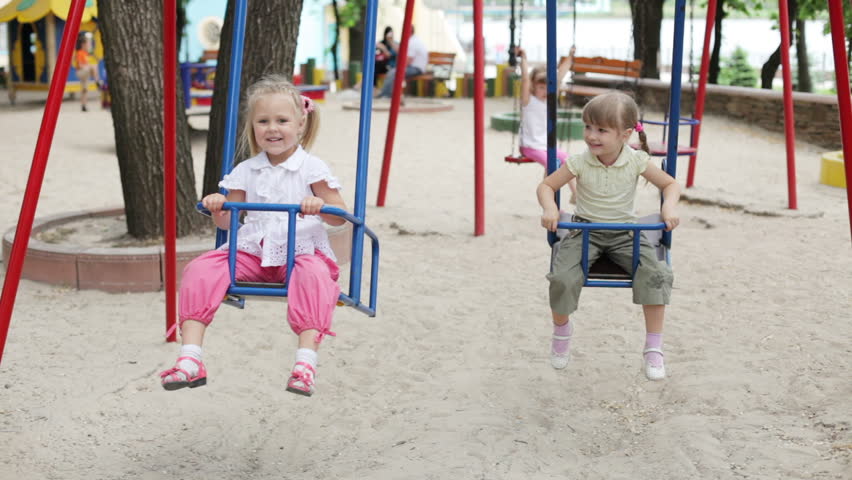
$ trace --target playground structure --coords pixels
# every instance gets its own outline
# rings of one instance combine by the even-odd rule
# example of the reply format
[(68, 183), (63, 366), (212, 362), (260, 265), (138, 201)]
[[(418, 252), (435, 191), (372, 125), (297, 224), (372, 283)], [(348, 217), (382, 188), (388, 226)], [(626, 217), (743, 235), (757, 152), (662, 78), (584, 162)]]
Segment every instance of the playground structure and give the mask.
[[(244, 305), (246, 295), (287, 297), (290, 277), (294, 265), (296, 241), (296, 219), (301, 210), (299, 205), (226, 202), (222, 208), (232, 211), (229, 232), (217, 228), (216, 247), (228, 242), (230, 280), (226, 303), (240, 307)], [(367, 82), (363, 83), (360, 115), (354, 214), (332, 207), (323, 207), (321, 212), (341, 217), (351, 223), (353, 229), (350, 260), (351, 260), (349, 294), (340, 293), (338, 304), (351, 307), (370, 316), (376, 315), (379, 239), (365, 224), (367, 174), (374, 63), (370, 39), (375, 37), (377, 0), (369, 0), (365, 30), (365, 70)], [(288, 212), (287, 271), (284, 283), (260, 284), (253, 282), (240, 282), (235, 279), (237, 247), (240, 213), (247, 210)], [(164, 154), (168, 171), (165, 208), (166, 221), (166, 281), (165, 285), (167, 300), (166, 336), (169, 341), (176, 341), (176, 298), (175, 246), (176, 226), (174, 220), (176, 191), (175, 176), (176, 161), (175, 102), (169, 93), (176, 90), (174, 71), (167, 71), (177, 63), (175, 48), (167, 44), (175, 41), (176, 33), (167, 31), (164, 47), (164, 63), (167, 67), (164, 72), (165, 132), (169, 139)], [(248, 0), (236, 0), (235, 16), (228, 81), (223, 156), (220, 178), (231, 172), (236, 142), (240, 85)], [(365, 235), (372, 240), (372, 257), (369, 300), (366, 304), (361, 301), (362, 270)], [(174, 22), (174, 0), (170, 0), (172, 5), (167, 7), (164, 23)], [(204, 210), (200, 203), (197, 208)]]
[[(9, 69), (7, 74), (8, 94), (10, 102), (15, 104), (17, 90), (32, 90), (45, 91), (49, 89), (57, 71), (61, 44), (66, 29), (69, 25), (68, 14), (69, 0), (13, 0), (0, 9), (0, 22), (7, 23), (9, 54)], [(98, 59), (103, 59), (103, 46), (101, 40), (101, 35), (96, 23), (97, 9), (95, 0), (89, 0), (83, 11), (79, 31), (92, 33), (94, 49), (92, 53)], [(62, 94), (80, 92), (81, 86), (72, 68), (67, 73)], [(97, 86), (93, 81), (88, 87), (90, 91), (97, 91)], [(99, 67), (103, 73), (103, 62), (99, 61)]]
[[(561, 109), (557, 111), (556, 134), (558, 140), (571, 140), (583, 138), (583, 124), (579, 111), (572, 110)], [(508, 112), (495, 114), (491, 116), (490, 127), (495, 130), (502, 131), (518, 132), (520, 125), (520, 114), (517, 112)]]
[[(474, 21), (474, 74), (473, 78), (474, 94), (474, 236), (480, 236), (485, 234), (485, 217), (484, 206), (485, 202), (484, 179), (484, 69), (483, 5), (481, 0), (473, 3)], [(397, 120), (400, 109), (404, 75), (395, 75), (389, 115), (377, 202), (377, 206), (381, 207), (385, 205)], [(415, 0), (407, 0), (403, 22), (402, 36), (397, 57), (397, 71), (405, 71)], [(363, 85), (373, 78), (365, 75)], [(365, 106), (362, 98), (361, 107)], [(372, 37), (367, 38), (375, 38), (375, 31)]]
[[(185, 62), (180, 64), (180, 72), (184, 98), (184, 107), (188, 109), (195, 107), (208, 107), (212, 105), (216, 68), (216, 63), (199, 63)], [(321, 103), (325, 98), (325, 93), (329, 88), (324, 85), (303, 85), (301, 75), (294, 75), (294, 84), (299, 88), (303, 95)]]
[[(31, 173), (25, 194), (12, 254), (9, 259), (0, 308), (0, 354), (4, 345), (21, 271), (23, 254), (28, 241), (52, 137), (56, 124), (60, 102), (63, 95), (70, 64), (72, 44), (77, 33), (76, 29), (82, 16), (83, 4), (82, 0), (78, 0), (73, 3), (68, 19), (68, 25), (75, 25), (64, 32), (53, 81), (50, 85), (49, 94), (38, 142), (34, 155)], [(849, 78), (843, 35), (842, 10), (839, 4), (829, 4), (830, 10), (837, 79), (840, 85), (848, 84)], [(852, 154), (852, 145), (849, 140), (852, 136), (852, 102), (848, 91), (840, 90), (838, 95), (843, 143), (844, 158), (849, 159)], [(847, 200), (849, 204), (850, 217), (852, 217), (852, 197), (849, 186), (852, 175), (852, 162), (846, 161), (845, 166), (847, 182)], [(369, 124), (369, 119), (365, 120), (362, 113), (361, 124)], [(669, 136), (670, 145), (675, 136)]]
[(825, 152), (821, 157), (820, 183), (830, 186), (845, 188), (847, 184), (847, 180), (844, 176), (844, 155), (842, 151)]
[[(70, 69), (71, 59), (82, 17), (86, 0), (71, 0), (66, 27), (63, 32), (56, 68), (50, 83), (48, 97), (7, 268), (0, 304), (0, 357), (1, 361), (19, 283), (52, 141)], [(376, 314), (379, 239), (365, 226), (368, 155), (374, 66), (371, 54), (365, 63), (365, 86), (362, 90), (362, 108), (359, 123), (355, 204), (353, 214), (336, 208), (323, 207), (322, 212), (343, 217), (353, 225), (349, 293), (340, 295), (339, 304), (350, 306), (370, 316)], [(163, 31), (163, 84), (164, 136), (163, 143), (164, 219), (166, 332), (168, 341), (176, 341), (176, 241), (177, 135), (176, 131), (177, 91), (177, 63), (176, 0), (164, 0)], [(237, 0), (236, 5), (227, 101), (224, 146), (223, 174), (230, 170), (235, 143), (247, 4), (247, 0)], [(299, 205), (227, 204), (223, 207), (236, 211), (247, 209), (265, 209), (289, 212), (288, 273), (292, 271), (295, 245), (295, 218), (300, 209)], [(252, 294), (272, 296), (287, 296), (287, 285), (243, 286), (234, 282), (235, 233), (230, 235), (231, 295)], [(361, 302), (362, 268), (365, 235), (372, 239), (372, 258), (369, 299), (368, 303)], [(367, 7), (366, 40), (375, 37), (377, 0), (370, 0)], [(217, 245), (224, 242), (225, 232), (219, 230), (217, 234)], [(231, 231), (236, 232), (238, 215), (234, 214)]]

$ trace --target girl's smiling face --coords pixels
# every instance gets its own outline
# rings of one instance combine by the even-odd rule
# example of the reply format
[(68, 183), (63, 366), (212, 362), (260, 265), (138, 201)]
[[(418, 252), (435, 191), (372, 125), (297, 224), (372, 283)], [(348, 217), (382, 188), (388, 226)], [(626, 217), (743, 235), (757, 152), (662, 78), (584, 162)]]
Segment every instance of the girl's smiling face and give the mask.
[(259, 148), (266, 152), (271, 164), (279, 164), (285, 161), (296, 151), (305, 123), (304, 116), (294, 103), (292, 96), (275, 92), (257, 100), (252, 113), (252, 122), (254, 138)]
[(610, 165), (615, 162), (619, 155), (625, 142), (629, 139), (632, 129), (627, 129), (623, 131), (614, 128), (591, 124), (586, 124), (584, 128), (584, 139), (591, 153), (595, 155), (599, 160), (606, 165)]

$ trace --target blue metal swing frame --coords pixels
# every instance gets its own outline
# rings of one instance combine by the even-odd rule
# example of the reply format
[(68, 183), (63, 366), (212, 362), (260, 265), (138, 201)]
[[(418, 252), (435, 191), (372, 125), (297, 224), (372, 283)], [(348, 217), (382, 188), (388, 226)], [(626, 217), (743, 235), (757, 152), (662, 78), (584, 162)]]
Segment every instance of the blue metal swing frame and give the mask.
[[(217, 229), (216, 248), (228, 241), (230, 283), (226, 302), (241, 308), (244, 304), (243, 295), (276, 296), (287, 297), (289, 281), (295, 258), (296, 217), (300, 210), (300, 205), (235, 202), (226, 202), (222, 207), (231, 211), (230, 227), (228, 231)], [(353, 229), (350, 271), (349, 294), (340, 293), (338, 303), (355, 309), (372, 317), (376, 315), (379, 255), (379, 242), (376, 234), (365, 225), (369, 143), (373, 95), (372, 86), (375, 71), (372, 40), (376, 35), (377, 10), (378, 0), (368, 0), (365, 15), (363, 74), (360, 108), (355, 197), (353, 214), (336, 207), (322, 207), (321, 213), (339, 216), (351, 223)], [(247, 210), (288, 212), (287, 274), (284, 284), (258, 284), (235, 281), (236, 249), (240, 212)], [(225, 131), (223, 147), (223, 159), (220, 175), (221, 179), (232, 170), (235, 145), (247, 10), (247, 0), (236, 0), (226, 106)], [(364, 243), (364, 236), (370, 236), (372, 251), (371, 259), (369, 303), (361, 302), (361, 295)], [(199, 202), (198, 209), (204, 211), (203, 207)], [(227, 190), (221, 189), (222, 194), (227, 194)]]
[[(671, 231), (665, 231), (665, 223), (638, 224), (588, 223), (566, 222), (558, 222), (558, 229), (581, 229), (583, 234), (582, 259), (582, 266), (585, 278), (584, 286), (626, 288), (632, 287), (632, 281), (639, 263), (639, 244), (640, 236), (636, 233), (645, 230), (663, 230), (661, 244), (665, 249), (665, 261), (670, 264), (670, 251), (672, 243)], [(588, 258), (589, 236), (591, 230), (629, 230), (634, 232), (632, 270), (629, 274), (629, 279), (601, 281), (589, 278), (589, 262)], [(686, 0), (676, 0), (673, 45), (672, 72), (668, 119), (667, 153), (662, 163), (662, 169), (675, 179), (678, 150), (678, 126), (681, 122), (680, 108), (681, 102), (681, 84), (684, 26), (686, 14)], [(548, 174), (553, 173), (559, 166), (556, 154), (557, 87), (556, 38), (557, 0), (547, 0), (546, 8), (547, 24), (547, 105), (548, 109), (547, 130)], [(548, 243), (553, 247), (558, 240), (556, 232), (548, 232)], [(554, 193), (557, 207), (560, 203), (560, 192)]]

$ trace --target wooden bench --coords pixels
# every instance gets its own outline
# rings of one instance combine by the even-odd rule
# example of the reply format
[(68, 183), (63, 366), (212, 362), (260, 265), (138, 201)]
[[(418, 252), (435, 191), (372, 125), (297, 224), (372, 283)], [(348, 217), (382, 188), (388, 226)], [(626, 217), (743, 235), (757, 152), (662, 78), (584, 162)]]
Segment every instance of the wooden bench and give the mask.
[(429, 80), (433, 79), (442, 80), (447, 80), (451, 78), (452, 70), (456, 54), (447, 52), (438, 52), (430, 51), (428, 54), (428, 60), (425, 72), (419, 75), (409, 77), (408, 80)]
[[(630, 79), (639, 80), (642, 64), (642, 60), (634, 60), (630, 61), (604, 58), (605, 57), (575, 57), (570, 70), (575, 81), (578, 73), (582, 76), (588, 73), (618, 77), (623, 81)], [(568, 101), (572, 97), (594, 97), (612, 89), (579, 84), (571, 83), (560, 87), (560, 96)]]
[(421, 96), (442, 96), (446, 94), (445, 90), (439, 95), (435, 84), (451, 79), (452, 75), (453, 66), (456, 54), (448, 52), (440, 52), (430, 51), (428, 54), (428, 62), (424, 73), (406, 78), (408, 88), (407, 93), (412, 95)]

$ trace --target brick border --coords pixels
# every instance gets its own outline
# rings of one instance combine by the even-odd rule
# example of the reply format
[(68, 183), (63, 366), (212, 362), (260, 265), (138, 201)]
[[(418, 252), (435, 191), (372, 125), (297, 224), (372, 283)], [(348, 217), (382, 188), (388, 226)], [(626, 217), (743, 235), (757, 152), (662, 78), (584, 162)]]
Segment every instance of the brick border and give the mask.
[[(60, 246), (37, 240), (34, 235), (51, 227), (83, 218), (115, 216), (125, 213), (123, 208), (105, 209), (62, 213), (34, 221), (22, 272), (22, 278), (57, 285), (71, 287), (82, 290), (92, 289), (116, 293), (158, 291), (163, 288), (164, 246), (110, 248), (82, 246)], [(199, 245), (177, 246), (177, 262), (178, 282), (183, 268), (191, 259), (213, 247), (213, 239), (208, 246)], [(3, 258), (7, 265), (17, 227), (13, 227), (4, 233), (2, 242)]]

